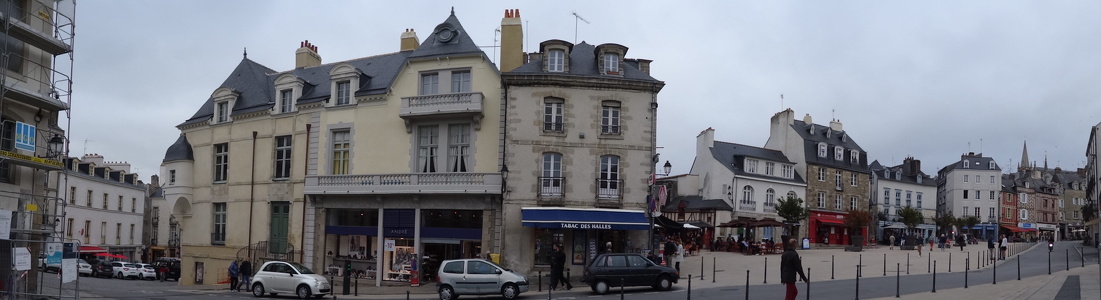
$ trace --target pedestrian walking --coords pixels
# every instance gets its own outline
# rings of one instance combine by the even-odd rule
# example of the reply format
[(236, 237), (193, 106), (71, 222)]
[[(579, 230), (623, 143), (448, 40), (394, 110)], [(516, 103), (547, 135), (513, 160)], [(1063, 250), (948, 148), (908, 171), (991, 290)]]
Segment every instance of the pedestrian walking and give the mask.
[(999, 246), (1000, 254), (1000, 260), (1005, 260), (1006, 255), (1008, 246), (1008, 240), (1005, 234), (1001, 234), (1001, 241)]
[(244, 285), (246, 287), (246, 291), (251, 291), (251, 284), (250, 280), (252, 273), (252, 264), (247, 256), (240, 265), (239, 271), (240, 275), (241, 281), (238, 285), (238, 290), (240, 285)]
[(784, 242), (785, 250), (781, 258), (781, 283), (786, 286), (785, 300), (795, 300), (798, 294), (798, 290), (796, 284), (796, 274), (798, 274), (800, 279), (806, 283), (808, 280), (802, 269), (801, 260), (795, 249), (798, 242), (794, 239), (790, 239)]
[(895, 245), (896, 238), (894, 234), (891, 234), (890, 238), (889, 236), (889, 250), (893, 250), (893, 246)]
[(922, 256), (922, 249), (924, 245), (924, 241), (920, 238), (916, 238), (915, 242), (916, 248), (919, 254), (919, 257)]
[(938, 247), (943, 251), (941, 252), (945, 251), (947, 241), (948, 241), (946, 236), (942, 233), (938, 241)]
[(560, 245), (554, 245), (553, 247), (551, 273), (551, 281), (550, 285), (552, 290), (557, 289), (560, 283), (564, 283), (567, 290), (572, 289), (572, 285), (564, 277), (564, 268), (566, 257)]
[(679, 274), (680, 270), (680, 265), (683, 260), (684, 256), (684, 252), (685, 250), (682, 242), (678, 239), (676, 242), (676, 254), (674, 260), (675, 264), (675, 268), (678, 272)]
[(933, 252), (934, 250), (934, 242), (935, 236), (928, 236), (927, 240), (930, 246), (930, 252)]
[(229, 290), (234, 291), (240, 290), (237, 288), (238, 284), (238, 275), (239, 269), (236, 258), (230, 263), (228, 271), (230, 279), (230, 283)]
[(673, 264), (673, 259), (677, 249), (676, 245), (673, 243), (672, 238), (668, 238), (664, 246), (663, 258), (666, 266), (671, 268)]
[(966, 241), (965, 237), (962, 235), (957, 235), (956, 243), (958, 244), (962, 252), (963, 250), (964, 252), (964, 248)]

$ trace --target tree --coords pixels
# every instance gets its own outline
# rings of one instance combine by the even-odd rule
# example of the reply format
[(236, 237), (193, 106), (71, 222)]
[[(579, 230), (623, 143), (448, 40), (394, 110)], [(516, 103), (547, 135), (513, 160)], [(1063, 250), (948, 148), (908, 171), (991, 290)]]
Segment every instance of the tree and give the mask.
[(1088, 204), (1081, 207), (1082, 212), (1082, 216), (1083, 222), (1087, 222), (1092, 220), (1097, 217), (1096, 214), (1097, 208), (1095, 205), (1094, 201), (1090, 201)]
[(980, 223), (980, 219), (976, 216), (966, 216), (958, 218), (958, 225), (961, 229), (964, 227), (968, 228), (968, 233), (973, 235), (974, 226)]
[(778, 216), (785, 219), (789, 225), (785, 225), (785, 230), (787, 230), (790, 236), (791, 231), (789, 227), (790, 227), (792, 223), (797, 224), (803, 220), (807, 219), (809, 215), (808, 209), (803, 204), (803, 200), (797, 197), (789, 196), (785, 199), (780, 199), (776, 200), (780, 203), (776, 206), (776, 211)]
[(909, 206), (906, 206), (897, 211), (898, 216), (903, 224), (905, 224), (908, 228), (912, 230), (918, 226), (919, 224), (923, 223), (924, 217), (920, 211)]
[[(847, 215), (844, 219), (844, 225), (852, 231), (854, 236), (862, 236), (860, 229), (867, 227), (872, 222), (873, 218), (872, 213), (866, 210), (846, 210)], [(863, 241), (854, 238), (851, 243), (854, 245), (863, 245)]]
[(945, 229), (952, 226), (956, 224), (956, 218), (950, 213), (944, 213), (934, 219), (934, 222), (942, 234), (945, 233)]

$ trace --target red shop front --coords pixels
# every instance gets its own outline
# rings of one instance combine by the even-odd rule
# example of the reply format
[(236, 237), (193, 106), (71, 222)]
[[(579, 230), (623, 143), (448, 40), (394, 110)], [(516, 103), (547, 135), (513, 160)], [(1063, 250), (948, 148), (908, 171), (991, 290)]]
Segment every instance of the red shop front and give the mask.
[[(815, 243), (835, 245), (850, 245), (850, 229), (844, 225), (844, 219), (846, 215), (842, 213), (823, 211), (811, 211), (808, 224), (809, 228), (808, 233), (810, 239)], [(867, 227), (860, 230), (862, 236), (867, 237)], [(864, 244), (866, 247), (867, 243), (865, 238)]]

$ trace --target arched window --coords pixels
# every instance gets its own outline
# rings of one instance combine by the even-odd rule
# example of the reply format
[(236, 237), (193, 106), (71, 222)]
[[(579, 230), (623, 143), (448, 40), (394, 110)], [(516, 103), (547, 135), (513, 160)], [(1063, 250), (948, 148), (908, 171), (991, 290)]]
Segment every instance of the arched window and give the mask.
[(753, 200), (753, 189), (751, 186), (747, 185), (743, 187), (742, 204), (746, 204), (751, 203), (749, 202)]
[(797, 194), (793, 191), (789, 191), (787, 194), (787, 198), (797, 198)]
[(766, 207), (770, 207), (774, 206), (775, 200), (775, 191), (771, 188), (770, 188), (766, 190), (766, 197), (765, 201)]

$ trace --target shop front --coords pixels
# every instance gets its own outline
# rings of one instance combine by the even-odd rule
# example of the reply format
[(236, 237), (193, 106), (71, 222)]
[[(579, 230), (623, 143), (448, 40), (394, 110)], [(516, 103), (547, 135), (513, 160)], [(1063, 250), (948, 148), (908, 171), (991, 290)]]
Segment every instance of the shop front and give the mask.
[(523, 226), (532, 228), (534, 240), (534, 267), (547, 267), (551, 264), (554, 245), (561, 245), (567, 257), (567, 265), (583, 266), (599, 254), (609, 252), (639, 252), (643, 249), (632, 247), (639, 241), (632, 241), (632, 232), (647, 231), (650, 224), (643, 211), (611, 209), (549, 207), (526, 207), (521, 209)]
[[(849, 228), (844, 225), (844, 214), (824, 211), (813, 211), (808, 219), (809, 228), (808, 232), (810, 240), (816, 243), (827, 245), (850, 245), (850, 236), (854, 234), (850, 232)], [(861, 230), (861, 234), (866, 236), (866, 228)]]
[(962, 226), (962, 229), (972, 237), (977, 239), (984, 240), (995, 238), (995, 230), (997, 227), (997, 225), (992, 223), (983, 223), (981, 224), (977, 224), (973, 227)]
[(435, 269), (442, 260), (478, 257), (481, 251), (482, 229), (482, 210), (396, 209), (374, 209), (334, 209), (329, 211), (328, 224), (325, 228), (325, 273), (343, 277), (345, 264), (351, 266), (351, 275), (367, 278), (375, 278), (381, 275), (381, 280), (392, 281), (410, 281), (414, 270), (422, 274), (433, 274)]

